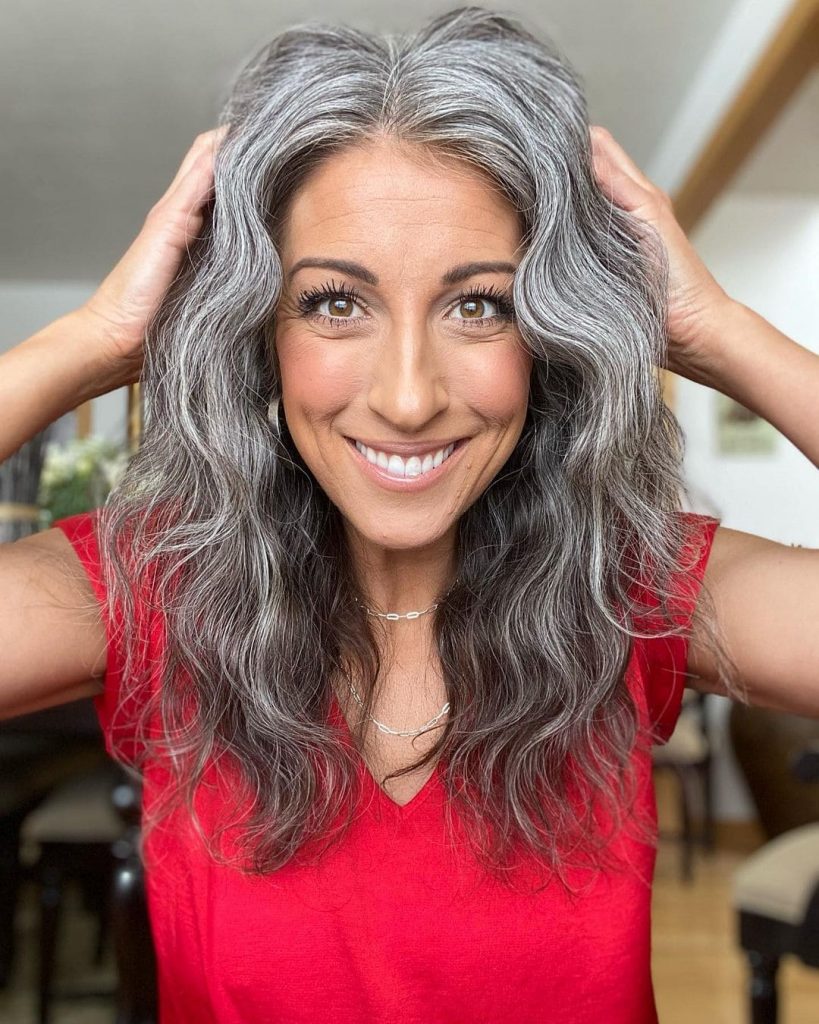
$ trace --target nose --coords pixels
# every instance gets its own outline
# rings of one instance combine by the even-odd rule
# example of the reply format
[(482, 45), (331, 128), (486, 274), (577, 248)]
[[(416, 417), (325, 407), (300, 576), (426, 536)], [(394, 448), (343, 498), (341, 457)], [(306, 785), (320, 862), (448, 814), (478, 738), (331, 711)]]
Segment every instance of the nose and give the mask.
[(413, 321), (394, 325), (386, 338), (379, 344), (371, 366), (368, 405), (371, 410), (390, 424), (397, 433), (413, 434), (421, 430), (437, 415), (448, 407), (449, 397), (442, 365), (441, 353), (437, 350), (434, 339), (424, 325)]

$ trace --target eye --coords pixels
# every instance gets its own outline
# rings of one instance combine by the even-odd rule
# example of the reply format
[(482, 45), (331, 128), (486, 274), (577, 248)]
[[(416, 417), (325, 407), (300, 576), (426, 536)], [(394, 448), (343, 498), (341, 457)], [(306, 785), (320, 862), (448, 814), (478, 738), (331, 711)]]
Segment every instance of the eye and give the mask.
[(500, 291), (493, 287), (476, 287), (460, 294), (450, 316), (461, 324), (474, 324), (480, 326), (492, 325), (504, 321), (514, 320), (514, 309), (511, 298), (507, 293)]
[(497, 303), (486, 297), (477, 296), (460, 299), (454, 309), (454, 311), (460, 311), (462, 315), (456, 316), (453, 318), (466, 320), (473, 319), (482, 319), (491, 318), (497, 315)]
[[(353, 298), (348, 295), (338, 293), (323, 299), (319, 300), (314, 308), (320, 315), (347, 319), (353, 317), (353, 309), (357, 307), (358, 303)], [(328, 308), (324, 309), (325, 303)]]
[(360, 297), (354, 289), (343, 283), (337, 284), (332, 281), (320, 287), (310, 289), (299, 294), (297, 298), (298, 310), (303, 317), (315, 319), (332, 326), (344, 327), (344, 322), (362, 318), (353, 311), (360, 306)]

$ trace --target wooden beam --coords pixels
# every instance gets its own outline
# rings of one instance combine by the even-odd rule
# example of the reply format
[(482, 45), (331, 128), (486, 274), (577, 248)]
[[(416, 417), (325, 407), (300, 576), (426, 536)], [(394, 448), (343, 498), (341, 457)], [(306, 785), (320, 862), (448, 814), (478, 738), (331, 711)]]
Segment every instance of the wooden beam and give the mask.
[(92, 428), (92, 405), (90, 401), (77, 407), (75, 411), (76, 433), (77, 438), (82, 439), (88, 438), (91, 434)]
[(796, 0), (741, 89), (721, 119), (706, 146), (673, 199), (676, 216), (685, 231), (690, 232), (733, 178), (811, 71), (819, 62), (819, 0)]
[(129, 453), (134, 453), (138, 448), (140, 443), (142, 428), (140, 383), (136, 382), (128, 386), (127, 397), (127, 448)]
[[(720, 120), (711, 137), (678, 191), (672, 198), (676, 217), (686, 233), (690, 233), (721, 193), (726, 188), (810, 73), (819, 63), (819, 0), (796, 0), (741, 89)], [(675, 404), (675, 373), (662, 371), (664, 399), (673, 411)]]

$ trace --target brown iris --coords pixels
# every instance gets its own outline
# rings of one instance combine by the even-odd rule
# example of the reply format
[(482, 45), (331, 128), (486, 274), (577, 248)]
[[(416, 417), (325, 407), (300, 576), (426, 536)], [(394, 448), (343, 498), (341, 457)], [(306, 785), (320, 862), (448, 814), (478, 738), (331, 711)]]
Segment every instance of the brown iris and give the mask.
[(461, 304), (462, 313), (466, 319), (471, 318), (483, 318), (485, 314), (484, 311), (484, 301), (478, 298), (462, 300)]
[(347, 317), (351, 314), (354, 304), (351, 299), (343, 297), (337, 297), (330, 302), (330, 307), (331, 315), (336, 316)]

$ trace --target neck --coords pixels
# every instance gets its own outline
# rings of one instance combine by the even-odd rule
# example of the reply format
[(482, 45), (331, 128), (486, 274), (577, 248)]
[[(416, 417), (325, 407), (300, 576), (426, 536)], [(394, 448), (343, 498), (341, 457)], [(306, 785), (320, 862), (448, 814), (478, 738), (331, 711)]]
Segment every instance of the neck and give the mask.
[[(423, 611), (438, 601), (451, 586), (456, 574), (454, 531), (431, 544), (420, 547), (396, 549), (379, 545), (348, 528), (347, 534), (348, 544), (366, 606), (373, 612), (406, 614), (411, 611)], [(412, 620), (402, 620), (400, 624), (405, 627), (412, 624)], [(418, 622), (429, 617), (424, 615)]]

